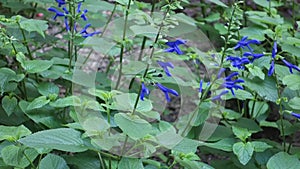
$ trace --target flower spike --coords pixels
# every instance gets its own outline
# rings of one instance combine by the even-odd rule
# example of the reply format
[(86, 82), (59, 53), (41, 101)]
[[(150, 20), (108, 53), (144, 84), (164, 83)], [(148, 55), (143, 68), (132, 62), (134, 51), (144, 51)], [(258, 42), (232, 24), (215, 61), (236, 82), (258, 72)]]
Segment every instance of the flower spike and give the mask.
[(169, 93), (174, 95), (177, 96), (179, 95), (177, 91), (173, 89), (170, 89), (166, 87), (159, 83), (156, 83), (156, 86), (163, 92), (164, 92), (166, 100), (168, 101), (166, 102), (170, 102), (171, 100), (169, 94)]
[(172, 68), (173, 70), (174, 66), (171, 62), (167, 62), (157, 61), (157, 62), (164, 70), (167, 76), (171, 76), (171, 72), (170, 74), (168, 67)]
[(145, 95), (149, 95), (150, 93), (149, 89), (145, 86), (144, 82), (142, 82), (142, 86), (140, 96), (140, 98), (143, 102), (144, 100)]
[(173, 42), (166, 42), (166, 45), (170, 47), (164, 51), (166, 52), (175, 52), (179, 55), (182, 55), (183, 53), (178, 46), (182, 44), (184, 44), (187, 42), (184, 40), (179, 39)]

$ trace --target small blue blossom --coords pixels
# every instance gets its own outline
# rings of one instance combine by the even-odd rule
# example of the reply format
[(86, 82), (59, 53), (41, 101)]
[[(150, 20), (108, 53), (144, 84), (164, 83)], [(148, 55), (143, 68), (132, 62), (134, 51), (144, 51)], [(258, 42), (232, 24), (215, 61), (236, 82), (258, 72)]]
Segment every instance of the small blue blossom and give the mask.
[(223, 90), (225, 91), (222, 91), (219, 95), (215, 96), (210, 100), (214, 101), (217, 100), (221, 100), (221, 96), (226, 94), (230, 91), (227, 90)]
[[(67, 31), (70, 31), (70, 28), (68, 22), (68, 18), (69, 17), (65, 16), (64, 21), (66, 28)], [(69, 12), (64, 6), (63, 9), (65, 12), (65, 14), (69, 14)]]
[(169, 47), (169, 48), (164, 51), (166, 52), (175, 52), (179, 55), (182, 55), (183, 53), (178, 46), (182, 44), (184, 44), (187, 42), (184, 40), (179, 39), (173, 42), (166, 42), (166, 45), (170, 46)]
[(300, 119), (300, 114), (299, 114), (292, 112), (291, 111), (291, 115), (299, 119)]
[(272, 57), (274, 60), (277, 52), (277, 43), (275, 40), (273, 45), (272, 52)]
[(157, 62), (164, 70), (167, 76), (171, 76), (170, 71), (169, 73), (168, 67), (172, 68), (173, 70), (174, 66), (171, 62), (167, 62), (157, 61)]
[(223, 73), (224, 73), (226, 69), (225, 68), (221, 68), (218, 73), (217, 75), (217, 79), (219, 79)]
[(249, 38), (246, 36), (244, 36), (237, 44), (234, 48), (234, 50), (236, 50), (240, 48), (245, 49), (243, 48), (247, 47), (251, 53), (253, 50), (250, 46), (250, 44), (260, 44), (260, 41), (259, 41), (255, 39), (251, 40), (246, 40)]
[(85, 38), (92, 36), (96, 34), (100, 34), (101, 32), (100, 31), (96, 31), (91, 33), (88, 33), (87, 30), (91, 25), (89, 22), (81, 31), (80, 34)]
[(293, 69), (294, 69), (300, 72), (300, 68), (295, 65), (292, 64), (284, 59), (281, 60), (285, 63), (284, 64), (289, 68), (290, 73), (294, 74), (293, 73)]
[(229, 56), (225, 59), (228, 61), (228, 60), (231, 61), (232, 66), (237, 68), (240, 69), (244, 69), (244, 65), (250, 63), (250, 60), (246, 57), (241, 57), (243, 58), (239, 57)]
[(140, 96), (140, 98), (143, 102), (144, 100), (145, 95), (149, 95), (150, 93), (150, 92), (146, 86), (145, 86), (144, 82), (142, 82), (142, 86)]
[(275, 68), (275, 64), (273, 59), (270, 66), (270, 67), (268, 71), (268, 76), (271, 76), (274, 72)]
[(65, 13), (62, 12), (56, 9), (56, 8), (51, 7), (47, 9), (49, 10), (48, 11), (54, 12), (56, 14), (53, 18), (53, 20), (56, 20), (57, 17), (65, 16)]
[(66, 4), (65, 0), (54, 0), (58, 3), (58, 7), (62, 7), (61, 6)]
[(163, 92), (164, 92), (166, 100), (168, 101), (166, 102), (170, 102), (171, 100), (169, 96), (169, 93), (174, 95), (177, 96), (179, 95), (176, 90), (172, 89), (170, 89), (166, 87), (159, 83), (156, 83), (156, 86)]
[(203, 87), (203, 80), (202, 79), (200, 80), (199, 93), (202, 93)]
[(239, 89), (243, 90), (244, 88), (237, 83), (244, 83), (244, 80), (242, 79), (238, 79), (232, 80), (233, 77), (238, 75), (238, 72), (234, 72), (232, 73), (223, 79), (226, 81), (223, 84), (223, 86), (230, 90), (233, 96), (235, 96), (234, 90), (233, 89), (239, 90), (237, 89)]
[(249, 56), (252, 56), (252, 58), (250, 58), (250, 61), (251, 63), (255, 60), (265, 55), (263, 54), (255, 54), (250, 52), (246, 52), (242, 55), (249, 58)]

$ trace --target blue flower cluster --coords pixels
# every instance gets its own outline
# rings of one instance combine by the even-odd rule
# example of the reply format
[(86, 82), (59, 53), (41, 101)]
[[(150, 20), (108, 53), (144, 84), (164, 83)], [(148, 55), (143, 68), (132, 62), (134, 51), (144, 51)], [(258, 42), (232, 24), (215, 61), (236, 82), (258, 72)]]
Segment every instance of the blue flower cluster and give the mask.
[[(277, 49), (277, 43), (275, 40), (272, 48), (272, 61), (270, 67), (268, 71), (268, 76), (271, 76), (274, 72), (275, 68), (275, 64)], [(300, 68), (298, 66), (294, 65), (291, 63), (287, 61), (283, 58), (281, 59), (282, 61), (285, 65), (286, 66), (289, 68), (290, 73), (294, 74), (293, 73), (293, 69), (296, 70), (300, 72)]]
[[(171, 52), (169, 53), (175, 52), (179, 55), (181, 55), (184, 53), (180, 50), (179, 45), (185, 44), (187, 42), (184, 40), (179, 39), (175, 41), (166, 42), (166, 45), (170, 47), (169, 48), (163, 51), (167, 52)], [(169, 94), (171, 94), (175, 96), (177, 96), (179, 95), (177, 91), (173, 89), (168, 88), (159, 83), (155, 83), (155, 86), (159, 88), (165, 95), (166, 100), (169, 102), (171, 101)], [(174, 65), (170, 62), (157, 61), (157, 64), (161, 67), (162, 67), (166, 75), (170, 77), (172, 76), (169, 70), (169, 68), (174, 68)], [(145, 85), (143, 81), (142, 84), (140, 94), (140, 99), (144, 101), (144, 99), (145, 95), (149, 95), (150, 94), (149, 90)]]
[[(48, 8), (48, 10), (55, 13), (55, 15), (53, 18), (53, 20), (56, 20), (57, 17), (64, 17), (64, 23), (67, 31), (70, 31), (70, 27), (68, 21), (68, 17), (70, 17), (68, 9), (66, 7), (67, 2), (64, 0), (56, 0), (57, 4), (58, 2), (58, 7), (62, 9), (62, 11), (59, 10), (53, 7)], [(82, 2), (79, 2), (77, 5), (77, 11), (76, 9), (77, 15), (79, 19), (79, 17), (85, 21), (89, 20), (88, 19), (86, 16), (86, 14), (88, 11), (87, 9), (81, 10)], [(102, 33), (99, 31), (95, 31), (91, 33), (88, 33), (87, 30), (91, 25), (90, 23), (87, 23), (85, 27), (84, 27), (80, 33), (84, 38), (96, 35), (97, 34)], [(76, 23), (74, 23), (74, 29), (77, 33), (76, 27)]]
[(251, 40), (246, 40), (249, 38), (246, 36), (244, 36), (237, 44), (234, 48), (234, 50), (237, 50), (241, 48), (241, 49), (245, 49), (245, 48), (249, 50), (248, 52), (244, 52), (242, 57), (238, 56), (227, 56), (226, 60), (231, 62), (232, 66), (237, 68), (240, 69), (244, 69), (244, 65), (251, 63), (255, 60), (265, 55), (263, 54), (257, 54), (252, 52), (254, 51), (253, 49), (250, 45), (250, 44), (254, 44), (259, 45), (260, 43), (261, 42), (255, 39)]

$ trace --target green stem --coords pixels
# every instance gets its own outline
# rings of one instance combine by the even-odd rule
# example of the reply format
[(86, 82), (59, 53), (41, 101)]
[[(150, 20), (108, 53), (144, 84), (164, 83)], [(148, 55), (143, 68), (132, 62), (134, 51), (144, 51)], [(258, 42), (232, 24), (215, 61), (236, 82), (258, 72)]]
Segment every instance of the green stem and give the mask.
[(228, 46), (228, 42), (231, 28), (233, 20), (233, 19), (235, 12), (236, 8), (236, 4), (235, 4), (231, 14), (231, 16), (228, 27), (226, 36), (225, 37), (225, 45), (222, 51), (221, 64), (220, 64), (221, 66), (219, 67), (222, 67), (226, 53)]
[[(185, 136), (185, 133), (187, 130), (191, 125), (191, 123), (195, 116), (198, 112), (198, 110), (200, 107), (202, 103), (205, 99), (206, 98), (211, 87), (216, 81), (217, 79), (217, 77), (213, 78), (210, 85), (207, 89), (206, 88), (198, 104), (196, 109), (194, 110), (192, 115), (189, 119), (186, 125), (181, 134), (183, 136)], [(229, 36), (232, 23), (234, 14), (235, 13), (236, 5), (234, 5), (234, 6), (229, 23), (229, 24), (226, 36), (225, 37), (225, 45), (222, 51), (221, 63), (219, 67), (219, 71), (223, 66), (223, 62), (224, 63), (225, 56), (228, 46), (228, 38)]]
[[(141, 61), (143, 54), (143, 50), (144, 50), (147, 39), (147, 38), (145, 35), (143, 38), (142, 45), (140, 51), (139, 58), (138, 56), (138, 61)], [(155, 8), (155, 4), (156, 4), (154, 0), (152, 2), (152, 6), (150, 14), (150, 17), (154, 16), (153, 15), (153, 13)]]
[[(162, 23), (161, 23), (158, 31), (153, 45), (152, 48), (150, 56), (150, 60), (152, 59), (154, 52), (154, 46), (158, 41), (159, 36), (163, 26), (163, 22), (166, 18), (168, 13), (169, 13), (170, 8), (168, 6), (166, 13), (165, 13), (163, 18)], [(131, 114), (134, 115), (138, 104), (141, 92), (141, 87), (142, 87), (140, 84), (139, 91), (138, 96), (137, 96), (133, 110)], [(121, 155), (123, 155), (125, 150), (128, 139), (128, 135), (126, 135), (126, 136), (123, 147), (121, 153)], [(145, 78), (147, 74), (148, 70), (150, 66), (150, 64), (148, 63), (144, 73), (143, 78)]]
[(98, 151), (98, 155), (101, 167), (100, 165), (100, 169), (105, 169), (105, 165), (102, 158), (100, 153)]
[(115, 88), (117, 90), (119, 86), (122, 74), (123, 65), (122, 61), (123, 63), (123, 57), (125, 45), (124, 45), (126, 38), (126, 34), (128, 18), (131, 2), (133, 0), (129, 0), (125, 14), (125, 18), (123, 31), (123, 35), (121, 44), (120, 57), (120, 64), (119, 73), (117, 81)]
[(69, 3), (69, 11), (71, 11), (72, 17), (70, 19), (70, 28), (71, 36), (69, 41), (68, 42), (68, 54), (69, 60), (69, 64), (68, 68), (70, 72), (72, 67), (73, 54), (74, 44), (75, 32), (74, 28), (75, 24), (75, 16), (76, 18), (75, 13), (76, 15), (75, 11), (75, 7), (73, 6), (75, 2), (74, 1), (74, 0), (71, 2), (73, 3)]
[(36, 168), (32, 161), (30, 159), (24, 151), (23, 150), (23, 154), (28, 161), (29, 161), (31, 166), (34, 168)]
[(268, 13), (269, 16), (271, 16), (271, 0), (269, 0)]
[(116, 11), (117, 3), (116, 4), (115, 2), (114, 7), (106, 23), (105, 24), (105, 25), (102, 32), (100, 36), (101, 38), (104, 34), (104, 33), (106, 30), (109, 24), (110, 23), (115, 12)]
[(17, 23), (23, 37), (23, 44), (24, 44), (26, 48), (30, 59), (33, 60), (33, 57), (31, 51), (29, 47), (25, 33), (26, 32), (22, 29), (19, 21), (17, 21)]

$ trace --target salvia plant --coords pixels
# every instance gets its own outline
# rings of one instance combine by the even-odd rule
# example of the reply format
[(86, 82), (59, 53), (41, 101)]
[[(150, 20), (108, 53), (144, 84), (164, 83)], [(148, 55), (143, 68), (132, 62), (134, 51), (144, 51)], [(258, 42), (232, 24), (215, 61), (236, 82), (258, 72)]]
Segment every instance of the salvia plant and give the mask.
[(0, 95), (1, 100), (0, 113), (0, 168), (7, 169), (177, 169), (300, 169), (299, 131), (300, 127), (300, 26), (299, 2), (295, 0), (266, 0), (240, 1), (202, 0), (196, 1), (176, 0), (27, 0), (0, 0)]

